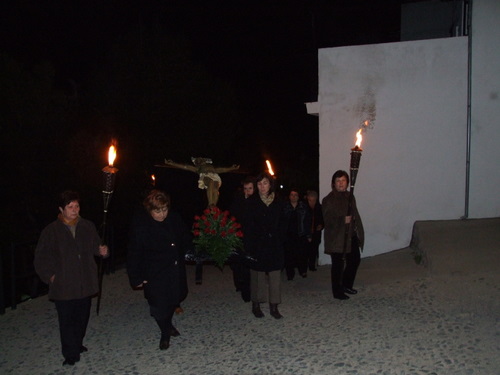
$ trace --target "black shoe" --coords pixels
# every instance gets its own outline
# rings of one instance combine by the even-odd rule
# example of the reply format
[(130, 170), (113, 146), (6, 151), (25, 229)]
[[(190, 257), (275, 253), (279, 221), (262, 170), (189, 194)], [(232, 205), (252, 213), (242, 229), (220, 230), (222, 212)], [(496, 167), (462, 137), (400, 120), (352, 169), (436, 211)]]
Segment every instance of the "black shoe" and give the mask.
[(250, 302), (251, 300), (251, 298), (250, 291), (246, 291), (244, 289), (241, 293), (241, 296), (244, 302)]
[(252, 312), (256, 318), (260, 318), (264, 317), (264, 315), (260, 308), (260, 303), (256, 302), (252, 302)]
[(356, 289), (344, 287), (344, 289), (343, 287), (344, 293), (345, 293), (353, 295), (357, 294), (359, 292)]
[(80, 353), (87, 352), (88, 350), (88, 348), (82, 345), (80, 348)]
[(167, 350), (169, 347), (169, 339), (161, 339), (159, 346), (160, 350)]
[(307, 273), (302, 273), (301, 276), (303, 278), (307, 278)]
[(172, 337), (176, 337), (180, 336), (180, 333), (173, 325), (170, 331), (170, 336)]
[(283, 318), (283, 317), (278, 310), (277, 304), (270, 304), (270, 313), (275, 319), (279, 319)]
[(334, 294), (334, 298), (337, 299), (342, 300), (346, 300), (350, 298), (350, 297), (343, 293), (338, 293), (340, 294)]
[(313, 267), (310, 267), (309, 270), (313, 272), (317, 271), (317, 268)]
[(81, 359), (79, 357), (77, 358), (66, 358), (63, 363), (62, 365), (64, 366), (68, 365), (70, 366), (74, 366), (76, 362), (77, 362)]

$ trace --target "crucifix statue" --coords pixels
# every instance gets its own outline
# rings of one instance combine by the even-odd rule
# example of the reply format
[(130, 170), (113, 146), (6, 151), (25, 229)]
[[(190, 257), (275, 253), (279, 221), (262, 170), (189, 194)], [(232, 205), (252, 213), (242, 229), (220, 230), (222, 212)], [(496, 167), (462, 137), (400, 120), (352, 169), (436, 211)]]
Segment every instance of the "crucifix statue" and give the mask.
[(234, 164), (230, 167), (213, 167), (211, 158), (193, 157), (191, 159), (193, 165), (173, 162), (172, 160), (165, 160), (165, 166), (171, 167), (190, 171), (199, 174), (198, 188), (207, 190), (208, 206), (216, 206), (219, 196), (219, 189), (222, 183), (219, 173), (231, 172), (239, 169), (239, 165)]

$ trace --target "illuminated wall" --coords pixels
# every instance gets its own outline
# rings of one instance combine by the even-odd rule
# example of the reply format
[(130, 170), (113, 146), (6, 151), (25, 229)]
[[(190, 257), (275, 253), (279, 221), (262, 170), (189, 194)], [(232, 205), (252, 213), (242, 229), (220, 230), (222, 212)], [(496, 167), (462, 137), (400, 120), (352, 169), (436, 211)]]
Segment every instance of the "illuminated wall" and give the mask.
[[(350, 150), (354, 145), (355, 134), (365, 119), (372, 120), (372, 127), (364, 134), (363, 153), (355, 193), (364, 222), (367, 240), (363, 257), (408, 247), (413, 225), (416, 220), (431, 220), (496, 217), (500, 216), (500, 146), (499, 122), (500, 48), (500, 2), (492, 0), (475, 0), (473, 4), (471, 51), (471, 105), (470, 170), (469, 186), (466, 182), (467, 150), (468, 37), (461, 37), (325, 49), (319, 50), (319, 79), (320, 199), (329, 193), (332, 173), (338, 169), (349, 170)], [(330, 263), (329, 257), (321, 254), (320, 263)]]

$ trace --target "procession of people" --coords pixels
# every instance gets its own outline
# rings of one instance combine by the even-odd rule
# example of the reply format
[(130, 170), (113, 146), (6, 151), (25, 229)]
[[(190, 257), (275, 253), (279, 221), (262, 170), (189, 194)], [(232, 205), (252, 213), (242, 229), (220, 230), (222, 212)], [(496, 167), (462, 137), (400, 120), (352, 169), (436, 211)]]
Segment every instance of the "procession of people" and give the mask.
[[(319, 193), (313, 189), (303, 192), (293, 187), (284, 194), (277, 186), (275, 177), (266, 172), (244, 178), (226, 215), (230, 215), (241, 232), (242, 244), (239, 256), (226, 259), (233, 273), (234, 287), (245, 302), (251, 302), (251, 312), (256, 319), (266, 317), (261, 305), (268, 303), (269, 315), (276, 319), (283, 319), (278, 307), (282, 302), (282, 281), (295, 282), (296, 273), (304, 279), (318, 268), (319, 246), (324, 236), (324, 250), (331, 258), (331, 286), (334, 299), (345, 300), (357, 293), (354, 283), (364, 241), (363, 226), (355, 200), (348, 190), (349, 176), (346, 171), (338, 170), (332, 176), (332, 190), (319, 203)], [(83, 341), (90, 315), (91, 299), (99, 293), (95, 257), (108, 257), (108, 247), (103, 244), (93, 223), (80, 217), (80, 198), (77, 192), (67, 191), (62, 193), (58, 219), (42, 232), (35, 253), (35, 268), (42, 281), (49, 285), (49, 299), (54, 302), (58, 315), (63, 365), (73, 365), (80, 360), (80, 355), (88, 350)], [(172, 323), (173, 315), (182, 311), (180, 304), (188, 295), (188, 283), (186, 273), (186, 254), (196, 254), (191, 227), (179, 214), (171, 209), (171, 198), (167, 192), (153, 187), (146, 192), (141, 208), (135, 214), (130, 225), (126, 266), (131, 289), (142, 291), (149, 306), (149, 314), (157, 323), (159, 330), (159, 350), (168, 350), (172, 338), (181, 334)], [(209, 195), (211, 207), (215, 207), (221, 184), (216, 172), (227, 171), (214, 169), (211, 174), (220, 182)], [(198, 187), (208, 189), (208, 184)]]

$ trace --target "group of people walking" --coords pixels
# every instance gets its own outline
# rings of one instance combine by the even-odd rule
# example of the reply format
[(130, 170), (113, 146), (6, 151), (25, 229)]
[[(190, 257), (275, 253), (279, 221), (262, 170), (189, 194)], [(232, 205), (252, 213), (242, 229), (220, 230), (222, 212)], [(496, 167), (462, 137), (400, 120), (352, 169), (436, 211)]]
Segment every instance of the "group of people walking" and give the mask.
[[(346, 294), (356, 294), (354, 283), (364, 239), (363, 226), (354, 199), (347, 190), (349, 177), (345, 171), (336, 171), (332, 178), (332, 191), (319, 203), (318, 192), (308, 191), (302, 200), (298, 190), (291, 189), (286, 200), (279, 196), (272, 176), (264, 173), (244, 181), (242, 194), (235, 198), (230, 211), (242, 225), (245, 254), (250, 256), (252, 262), (231, 264), (236, 289), (241, 292), (243, 300), (252, 302), (252, 313), (257, 318), (265, 317), (260, 304), (269, 302), (269, 314), (277, 320), (283, 317), (277, 307), (281, 302), (281, 275), (284, 270), (289, 281), (294, 279), (296, 269), (301, 277), (306, 278), (308, 271), (316, 271), (319, 246), (323, 229), (325, 252), (331, 255), (331, 277), (333, 298), (342, 300), (350, 298)], [(80, 198), (76, 192), (64, 192), (61, 197), (59, 218), (42, 231), (35, 253), (35, 269), (43, 281), (49, 284), (49, 298), (55, 301), (58, 314), (64, 365), (74, 365), (86, 349), (83, 342), (90, 313), (91, 297), (98, 292), (97, 273), (94, 256), (108, 257), (108, 248), (100, 242), (95, 226), (79, 216)], [(153, 189), (144, 200), (142, 210), (133, 219), (129, 238), (127, 268), (130, 285), (135, 289), (142, 289), (149, 305), (150, 314), (157, 322), (160, 332), (160, 350), (169, 349), (171, 338), (181, 334), (172, 324), (172, 317), (188, 293), (184, 255), (194, 249), (190, 230), (178, 214), (170, 210), (170, 196), (162, 191)]]

